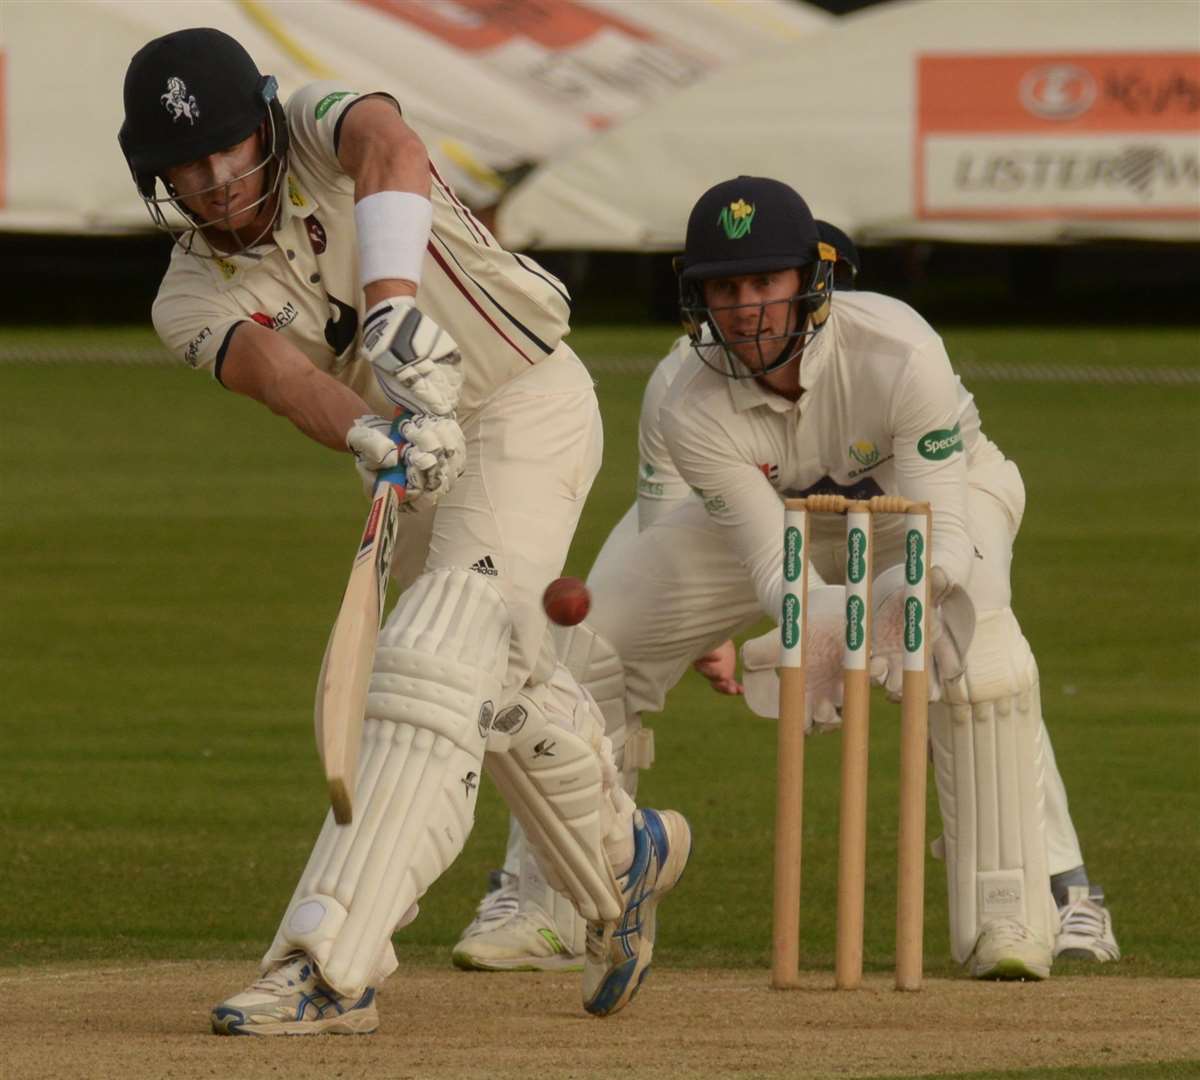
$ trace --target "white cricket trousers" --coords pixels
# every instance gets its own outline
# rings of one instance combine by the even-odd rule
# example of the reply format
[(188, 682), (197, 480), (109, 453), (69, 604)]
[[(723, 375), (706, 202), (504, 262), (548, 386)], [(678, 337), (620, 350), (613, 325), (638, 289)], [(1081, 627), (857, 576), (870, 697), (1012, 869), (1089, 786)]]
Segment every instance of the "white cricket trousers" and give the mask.
[(548, 626), (540, 599), (545, 586), (561, 573), (586, 497), (601, 465), (603, 444), (602, 425), (592, 377), (568, 345), (561, 343), (550, 356), (498, 389), (479, 409), (461, 419), (467, 446), (466, 469), (449, 494), (441, 499), (432, 513), (403, 515), (392, 569), (402, 590), (422, 572), (446, 568), (468, 569), (486, 575), (503, 597), (513, 628), (505, 695), (523, 685), (534, 666)]

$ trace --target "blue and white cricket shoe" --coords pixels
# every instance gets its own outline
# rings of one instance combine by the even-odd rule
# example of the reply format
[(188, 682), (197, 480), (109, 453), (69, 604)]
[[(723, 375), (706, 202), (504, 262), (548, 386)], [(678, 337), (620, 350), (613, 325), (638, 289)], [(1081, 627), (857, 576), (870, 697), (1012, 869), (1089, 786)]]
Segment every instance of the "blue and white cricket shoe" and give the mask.
[(211, 1013), (212, 1030), (219, 1035), (369, 1034), (378, 1028), (375, 988), (369, 988), (356, 999), (343, 997), (320, 980), (314, 964), (303, 954), (296, 954), (270, 970), (247, 989), (216, 1006)]
[(678, 883), (691, 852), (691, 831), (686, 819), (676, 811), (657, 811), (648, 809), (636, 811), (634, 817), (634, 853), (630, 870), (618, 881), (624, 900), (624, 912), (615, 922), (591, 922), (587, 923), (583, 989), (584, 1008), (593, 1015), (606, 1016), (618, 1011), (632, 1000), (649, 969), (655, 940), (657, 903)]

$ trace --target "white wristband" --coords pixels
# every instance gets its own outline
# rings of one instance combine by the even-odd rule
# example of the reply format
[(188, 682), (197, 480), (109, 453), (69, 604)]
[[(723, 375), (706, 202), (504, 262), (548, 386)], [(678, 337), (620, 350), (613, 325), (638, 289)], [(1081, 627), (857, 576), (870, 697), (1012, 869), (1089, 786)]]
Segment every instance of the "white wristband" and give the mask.
[(419, 284), (434, 212), (430, 200), (416, 193), (396, 191), (382, 191), (367, 196), (357, 202), (354, 209), (359, 251), (360, 286), (365, 286), (375, 281), (389, 279), (407, 280)]

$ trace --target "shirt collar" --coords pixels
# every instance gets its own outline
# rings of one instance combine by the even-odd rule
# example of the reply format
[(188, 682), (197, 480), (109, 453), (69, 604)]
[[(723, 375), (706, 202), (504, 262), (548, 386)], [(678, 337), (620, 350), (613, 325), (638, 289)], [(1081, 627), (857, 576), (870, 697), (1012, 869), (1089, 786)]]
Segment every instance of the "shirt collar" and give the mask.
[(810, 340), (804, 348), (800, 371), (800, 381), (802, 390), (807, 392), (815, 385), (828, 363), (833, 350), (834, 331), (832, 326), (833, 314), (831, 303), (830, 312), (821, 328)]
[[(804, 347), (800, 365), (800, 382), (802, 393), (798, 401), (794, 402), (764, 387), (753, 378), (727, 379), (731, 403), (737, 413), (764, 406), (778, 413), (785, 413), (797, 407), (802, 414), (807, 406), (808, 391), (814, 386), (827, 364), (832, 350), (832, 333), (828, 317), (825, 325)], [(735, 360), (736, 367), (743, 371), (747, 370)]]
[[(780, 413), (789, 411), (794, 407), (795, 403), (759, 384), (758, 380), (751, 378), (727, 378), (730, 397), (735, 412), (743, 412), (754, 408), (765, 407)], [(739, 362), (736, 366), (741, 370), (745, 370)]]
[[(278, 244), (279, 238), (298, 221), (303, 228), (303, 221), (319, 208), (317, 201), (301, 183), (294, 173), (288, 170), (282, 190), (282, 203), (278, 220), (271, 233), (273, 241)], [(210, 265), (212, 272), (221, 288), (228, 288), (244, 274), (257, 266), (270, 251), (272, 246), (271, 242), (263, 242), (248, 251), (234, 255), (218, 255), (214, 258), (202, 260)], [(201, 234), (199, 242), (207, 243)]]
[(279, 224), (275, 232), (280, 232), (295, 219), (304, 219), (312, 215), (319, 207), (317, 201), (301, 183), (295, 173), (289, 170), (285, 179)]

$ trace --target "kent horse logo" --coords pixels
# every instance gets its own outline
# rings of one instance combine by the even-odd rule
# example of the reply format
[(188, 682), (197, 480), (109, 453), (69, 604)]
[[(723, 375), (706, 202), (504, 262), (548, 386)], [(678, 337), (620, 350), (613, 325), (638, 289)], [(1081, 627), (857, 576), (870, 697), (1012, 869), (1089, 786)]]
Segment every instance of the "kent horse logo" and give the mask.
[(160, 96), (160, 101), (171, 115), (173, 124), (182, 117), (186, 117), (192, 126), (201, 115), (194, 95), (189, 95), (185, 83), (178, 77), (170, 77), (167, 82), (167, 92)]

